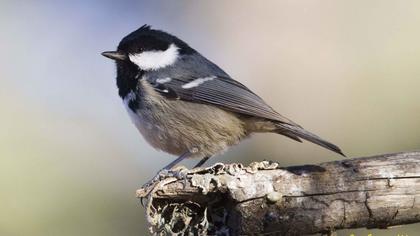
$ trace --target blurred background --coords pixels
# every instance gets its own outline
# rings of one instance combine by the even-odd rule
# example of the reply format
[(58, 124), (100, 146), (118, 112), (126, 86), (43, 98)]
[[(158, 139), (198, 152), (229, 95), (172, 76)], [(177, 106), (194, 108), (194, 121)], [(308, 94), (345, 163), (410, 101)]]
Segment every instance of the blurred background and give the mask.
[[(114, 50), (122, 37), (146, 23), (175, 34), (223, 68), (233, 77), (251, 88), (281, 113), (314, 132), (340, 146), (348, 156), (355, 157), (420, 149), (420, 143), (420, 42), (420, 1), (313, 1), (118, 1), (1, 1), (0, 7), (0, 147), (0, 236), (91, 235), (145, 235), (146, 229), (143, 209), (135, 197), (135, 190), (175, 157), (155, 150), (146, 143), (132, 124), (117, 94), (114, 63), (100, 55), (101, 51)], [(278, 161), (282, 165), (298, 165), (337, 160), (342, 157), (307, 142), (300, 144), (277, 135), (259, 134), (209, 162), (241, 162), (245, 164), (266, 159)], [(338, 235), (366, 235), (370, 233), (377, 235), (415, 235), (420, 226), (415, 224), (388, 230), (361, 230), (340, 231)], [(185, 161), (185, 165), (191, 166), (195, 161)]]

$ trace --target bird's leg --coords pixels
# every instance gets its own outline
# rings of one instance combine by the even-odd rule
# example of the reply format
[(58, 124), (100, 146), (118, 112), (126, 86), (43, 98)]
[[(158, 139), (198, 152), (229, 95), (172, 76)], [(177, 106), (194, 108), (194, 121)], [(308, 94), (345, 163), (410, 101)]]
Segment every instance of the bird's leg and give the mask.
[(190, 157), (190, 156), (198, 151), (198, 149), (194, 147), (191, 151), (189, 150), (184, 153), (176, 159), (175, 160), (171, 162), (160, 170), (158, 172), (155, 177), (154, 177), (150, 180), (144, 184), (142, 188), (147, 188), (153, 185), (157, 182), (168, 176), (172, 176), (178, 178), (182, 178), (178, 176), (182, 170), (173, 170), (174, 166), (175, 166), (180, 162), (186, 158)]
[(177, 164), (183, 160), (188, 157), (192, 154), (190, 151), (188, 151), (184, 153), (178, 157), (178, 158), (171, 162), (160, 170), (158, 173), (163, 171), (165, 170), (169, 170), (171, 169)]
[(202, 166), (206, 161), (210, 159), (210, 156), (207, 156), (203, 158), (192, 168), (197, 168)]

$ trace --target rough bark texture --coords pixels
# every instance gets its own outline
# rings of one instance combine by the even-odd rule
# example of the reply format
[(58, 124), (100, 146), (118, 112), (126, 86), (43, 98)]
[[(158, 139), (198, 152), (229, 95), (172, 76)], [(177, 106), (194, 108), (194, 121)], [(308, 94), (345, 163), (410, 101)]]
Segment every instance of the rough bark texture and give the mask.
[(296, 166), (283, 168), (272, 162), (255, 162), (246, 167), (239, 164), (224, 164), (218, 163), (210, 167), (190, 170), (183, 169), (178, 172), (176, 177), (169, 175), (162, 178), (147, 196), (145, 188), (137, 191), (138, 197), (145, 197), (147, 217), (151, 232), (156, 235), (169, 235), (173, 233), (180, 235), (300, 235), (320, 233), (326, 234), (338, 229), (366, 227), (371, 228), (385, 228), (389, 226), (420, 222), (420, 152), (410, 152), (344, 160), (313, 165)]

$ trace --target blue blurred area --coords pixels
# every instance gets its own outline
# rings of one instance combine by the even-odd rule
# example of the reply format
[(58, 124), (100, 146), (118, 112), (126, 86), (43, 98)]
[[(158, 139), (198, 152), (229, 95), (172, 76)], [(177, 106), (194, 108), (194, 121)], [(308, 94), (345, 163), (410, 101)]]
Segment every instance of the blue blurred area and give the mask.
[[(140, 136), (126, 115), (115, 86), (115, 69), (112, 62), (100, 56), (100, 52), (114, 49), (122, 37), (145, 23), (175, 34), (222, 67), (235, 78), (250, 87), (281, 113), (342, 147), (348, 156), (360, 156), (417, 149), (420, 147), (420, 108), (419, 104), (420, 68), (417, 63), (420, 56), (420, 16), (417, 10), (420, 5), (418, 1), (351, 1), (345, 2), (323, 1), (249, 1), (77, 1), (0, 1), (0, 118), (0, 235), (14, 236), (21, 235), (143, 235), (146, 229), (143, 209), (134, 195), (134, 191), (174, 157), (152, 149)], [(272, 134), (260, 134), (212, 161), (235, 162), (268, 159), (279, 161), (283, 166), (337, 160), (336, 155), (308, 143), (300, 144)], [(418, 225), (410, 225), (396, 230), (374, 231), (377, 235), (415, 234)], [(356, 231), (358, 235), (367, 235), (367, 230), (339, 232), (344, 236)], [(186, 161), (187, 166), (195, 161)]]

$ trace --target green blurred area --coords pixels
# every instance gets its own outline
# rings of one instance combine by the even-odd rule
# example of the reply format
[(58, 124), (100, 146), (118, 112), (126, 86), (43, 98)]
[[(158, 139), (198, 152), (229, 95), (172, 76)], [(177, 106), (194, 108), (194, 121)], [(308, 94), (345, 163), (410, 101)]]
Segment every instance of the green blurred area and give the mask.
[[(134, 191), (174, 157), (167, 154), (153, 150), (139, 135), (129, 120), (116, 91), (114, 65), (99, 55), (100, 51), (113, 50), (123, 36), (141, 25), (147, 23), (175, 34), (218, 64), (236, 79), (250, 87), (281, 113), (321, 136), (339, 145), (349, 157), (353, 157), (420, 149), (420, 63), (420, 18), (419, 1), (236, 1), (119, 1), (80, 1), (66, 2), (40, 1), (34, 2), (0, 1), (0, 50), (3, 54), (0, 63), (0, 236), (40, 235), (146, 235), (146, 229), (143, 209), (135, 197)], [(271, 159), (286, 165), (308, 164), (334, 160), (341, 157), (308, 143), (300, 144), (276, 135), (260, 133), (213, 161), (248, 163), (253, 160)], [(415, 224), (388, 230), (356, 230), (340, 231), (338, 235), (398, 235), (416, 235), (420, 227)], [(185, 165), (190, 165), (195, 161), (187, 161)]]

